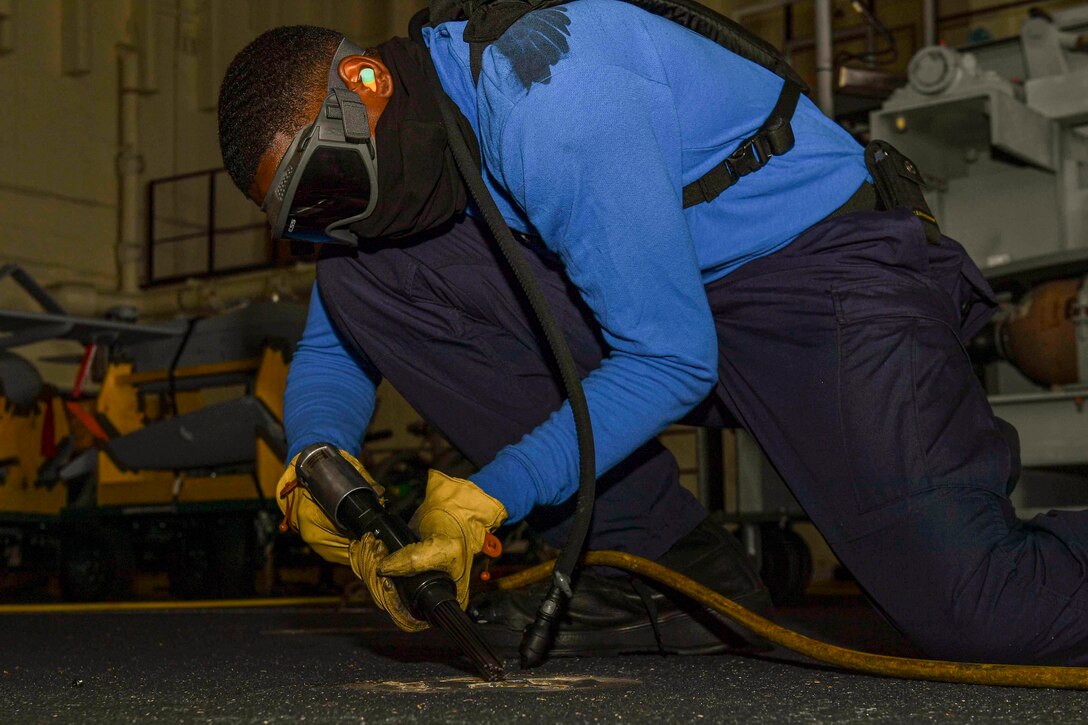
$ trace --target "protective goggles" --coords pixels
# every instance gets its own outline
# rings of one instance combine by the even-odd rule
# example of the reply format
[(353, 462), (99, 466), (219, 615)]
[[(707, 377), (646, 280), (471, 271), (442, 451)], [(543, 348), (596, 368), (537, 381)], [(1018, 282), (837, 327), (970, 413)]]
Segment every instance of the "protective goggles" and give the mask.
[(314, 122), (297, 133), (280, 164), (261, 208), (266, 213), (274, 239), (314, 243), (327, 243), (357, 245), (359, 239), (347, 228), (352, 224), (368, 217), (376, 206), (378, 193), (376, 148), (370, 130), (366, 108), (357, 95), (348, 89), (339, 78), (338, 69), (341, 59), (348, 55), (364, 52), (344, 38), (337, 50), (329, 74), (329, 91)]

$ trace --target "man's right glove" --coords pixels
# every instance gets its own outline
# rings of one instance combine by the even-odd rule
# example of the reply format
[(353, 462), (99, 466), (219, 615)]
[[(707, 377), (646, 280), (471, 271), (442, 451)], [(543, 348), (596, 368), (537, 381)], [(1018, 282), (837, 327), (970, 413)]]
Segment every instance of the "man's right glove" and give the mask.
[[(298, 458), (296, 454), (281, 476), (276, 487), (276, 500), (285, 518), (280, 527), (282, 532), (289, 528), (297, 532), (306, 543), (325, 560), (349, 566), (349, 541), (328, 518), (309, 492), (298, 480), (295, 465)], [(382, 499), (384, 490), (355, 457), (340, 449), (341, 456), (352, 465)]]
[(350, 545), (350, 562), (353, 572), (366, 586), (373, 600), (378, 607), (387, 612), (398, 628), (407, 632), (414, 632), (426, 629), (430, 626), (427, 622), (415, 618), (400, 598), (393, 581), (389, 577), (378, 575), (379, 567), (388, 554), (386, 545), (369, 532), (361, 541), (352, 541)]
[[(411, 632), (427, 628), (427, 624), (412, 617), (397, 595), (391, 580), (378, 575), (378, 566), (387, 553), (385, 545), (370, 534), (359, 541), (351, 541), (341, 534), (312, 497), (308, 490), (299, 484), (295, 467), (297, 454), (278, 481), (276, 488), (276, 500), (285, 518), (280, 530), (292, 529), (297, 532), (310, 547), (327, 561), (350, 566), (357, 577), (365, 583), (376, 605), (387, 612), (400, 629)], [(341, 454), (375, 490), (381, 500), (384, 491), (357, 459), (341, 449)]]

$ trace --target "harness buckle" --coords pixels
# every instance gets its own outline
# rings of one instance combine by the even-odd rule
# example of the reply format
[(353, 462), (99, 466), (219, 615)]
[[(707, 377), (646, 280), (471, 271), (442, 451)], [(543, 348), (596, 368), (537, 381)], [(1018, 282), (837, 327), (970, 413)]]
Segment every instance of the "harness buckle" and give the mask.
[(737, 178), (743, 177), (760, 169), (767, 164), (772, 154), (769, 144), (762, 134), (741, 144), (728, 158), (728, 163), (733, 175)]

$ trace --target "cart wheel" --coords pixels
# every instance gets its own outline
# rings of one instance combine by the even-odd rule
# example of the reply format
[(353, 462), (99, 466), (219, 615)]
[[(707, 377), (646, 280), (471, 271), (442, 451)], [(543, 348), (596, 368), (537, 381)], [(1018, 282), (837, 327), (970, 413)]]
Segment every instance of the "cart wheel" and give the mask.
[(802, 538), (792, 528), (780, 526), (774, 523), (765, 523), (760, 526), (762, 563), (760, 574), (776, 606), (797, 604), (803, 601), (804, 593), (812, 578), (813, 566), (810, 551)]
[(248, 517), (228, 517), (196, 523), (186, 527), (179, 533), (168, 561), (168, 575), (171, 593), (182, 599), (208, 598), (235, 598), (253, 594), (258, 558), (255, 553), (255, 534), (253, 521)]
[(91, 524), (69, 531), (63, 539), (60, 575), (62, 592), (65, 599), (76, 601), (123, 599), (131, 595), (135, 566), (134, 554), (131, 543), (124, 533), (99, 524)]

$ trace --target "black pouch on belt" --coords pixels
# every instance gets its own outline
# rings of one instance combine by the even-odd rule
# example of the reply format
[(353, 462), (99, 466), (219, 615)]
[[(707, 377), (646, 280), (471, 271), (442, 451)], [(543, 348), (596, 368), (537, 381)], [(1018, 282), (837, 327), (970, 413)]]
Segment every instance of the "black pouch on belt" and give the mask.
[(924, 183), (920, 172), (915, 164), (889, 143), (877, 140), (872, 142), (866, 147), (865, 154), (866, 165), (873, 178), (876, 191), (882, 209), (889, 210), (901, 208), (911, 211), (922, 223), (927, 241), (932, 244), (939, 243), (941, 232), (937, 220), (930, 210), (923, 193)]

